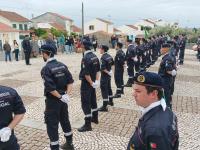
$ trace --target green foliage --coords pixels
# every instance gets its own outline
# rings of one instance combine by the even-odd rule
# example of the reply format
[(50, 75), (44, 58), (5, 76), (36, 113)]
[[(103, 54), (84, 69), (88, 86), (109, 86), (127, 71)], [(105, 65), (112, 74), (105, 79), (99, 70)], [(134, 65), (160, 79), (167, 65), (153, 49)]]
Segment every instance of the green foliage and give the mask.
[(41, 39), (47, 39), (48, 35), (48, 32), (47, 32), (39, 37), (43, 38)]
[(65, 37), (69, 34), (67, 32), (58, 30), (54, 28), (50, 28), (52, 29), (50, 30), (53, 35), (57, 37), (60, 37), (64, 35)]
[[(48, 37), (48, 31), (44, 29), (40, 28), (36, 29), (33, 27), (30, 29), (33, 30), (36, 35), (37, 36), (42, 38), (45, 39)], [(59, 37), (63, 36), (63, 34), (66, 38), (68, 34), (66, 31), (61, 31), (54, 28), (51, 28), (50, 31), (54, 36)]]
[(36, 35), (36, 36), (41, 37), (47, 34), (47, 31), (45, 29), (37, 28), (39, 29), (34, 29), (34, 31)]
[(145, 30), (148, 32), (153, 28), (149, 26), (141, 26), (141, 29), (142, 31)]
[(200, 37), (200, 29), (194, 28), (195, 29), (185, 28), (177, 28), (169, 26), (164, 26), (166, 27), (156, 27), (150, 30), (149, 35), (147, 36), (160, 35), (164, 35), (168, 34), (171, 37), (173, 37), (177, 35), (184, 34), (186, 35), (189, 43), (191, 43), (196, 42), (196, 41), (198, 37), (199, 35)]
[(75, 37), (79, 35), (78, 34), (74, 32), (71, 32), (71, 36)]

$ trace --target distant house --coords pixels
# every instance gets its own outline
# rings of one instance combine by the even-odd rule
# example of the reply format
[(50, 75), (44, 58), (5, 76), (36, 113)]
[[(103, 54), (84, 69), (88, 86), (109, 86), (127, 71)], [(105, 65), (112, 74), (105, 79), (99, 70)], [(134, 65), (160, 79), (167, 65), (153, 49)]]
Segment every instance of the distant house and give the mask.
[(155, 21), (157, 27), (158, 26), (165, 27), (165, 26), (169, 26), (177, 28), (179, 24), (176, 22), (168, 22), (161, 19), (159, 19)]
[(72, 25), (72, 32), (77, 33), (75, 34), (81, 35), (82, 33), (81, 27), (80, 29), (78, 26)]
[(109, 21), (99, 18), (97, 18), (95, 19), (90, 21), (86, 23), (85, 22), (84, 30), (84, 34), (89, 34), (94, 33), (100, 31), (102, 31), (109, 34), (113, 34), (114, 32), (114, 30), (113, 23)]
[(30, 34), (29, 27), (30, 29), (31, 22), (30, 20), (20, 15), (15, 12), (5, 11), (0, 10), (0, 22), (5, 24), (15, 29), (19, 30), (19, 34), (21, 37), (22, 39), (24, 35), (29, 34)]
[(44, 28), (48, 27), (49, 28), (53, 27), (58, 29), (59, 27), (59, 29), (67, 31), (70, 34), (72, 32), (73, 20), (67, 17), (60, 15), (56, 13), (48, 12), (45, 13), (41, 15), (31, 19), (31, 20), (33, 23), (33, 27), (37, 28), (41, 27)]
[(37, 26), (34, 27), (36, 28), (49, 29), (54, 28), (61, 31), (66, 31), (66, 30), (63, 26), (56, 23), (37, 23)]
[(149, 19), (144, 19), (134, 24), (134, 26), (138, 27), (141, 31), (142, 29), (142, 27), (149, 27), (153, 28), (156, 27), (156, 24), (153, 20)]
[(4, 41), (8, 41), (11, 46), (13, 45), (13, 41), (16, 40), (17, 40), (19, 44), (19, 30), (13, 28), (8, 25), (5, 24), (0, 22), (0, 49), (2, 52), (3, 48), (2, 50), (3, 44), (6, 42)]

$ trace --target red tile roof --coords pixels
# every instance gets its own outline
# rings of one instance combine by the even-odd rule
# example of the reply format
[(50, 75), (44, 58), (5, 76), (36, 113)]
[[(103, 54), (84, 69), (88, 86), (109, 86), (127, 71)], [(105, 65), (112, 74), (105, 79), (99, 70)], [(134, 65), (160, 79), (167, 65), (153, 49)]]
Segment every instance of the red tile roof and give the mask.
[(4, 11), (0, 10), (0, 16), (1, 16), (11, 21), (22, 22), (30, 22), (30, 20), (14, 12)]
[(49, 23), (52, 27), (58, 30), (62, 30), (60, 31), (66, 30), (65, 27), (57, 23)]
[(82, 29), (74, 25), (72, 25), (72, 32), (82, 33), (80, 32), (83, 30), (80, 30)]
[(133, 29), (138, 30), (138, 27), (137, 27), (133, 25), (125, 25)]
[(0, 24), (0, 32), (19, 32), (19, 30), (17, 30), (5, 24), (1, 23)]
[(66, 20), (73, 21), (73, 20), (69, 18), (56, 13), (48, 12), (46, 13), (48, 13), (55, 16), (59, 17), (64, 20)]
[(114, 24), (111, 22), (100, 18), (96, 18), (96, 19), (108, 24)]

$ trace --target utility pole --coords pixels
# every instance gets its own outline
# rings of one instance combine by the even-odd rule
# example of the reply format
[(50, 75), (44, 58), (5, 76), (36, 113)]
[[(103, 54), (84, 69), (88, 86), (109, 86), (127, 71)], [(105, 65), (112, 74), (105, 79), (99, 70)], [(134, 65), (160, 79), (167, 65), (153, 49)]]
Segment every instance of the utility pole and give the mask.
[(83, 0), (82, 1), (82, 38), (84, 35), (84, 5)]

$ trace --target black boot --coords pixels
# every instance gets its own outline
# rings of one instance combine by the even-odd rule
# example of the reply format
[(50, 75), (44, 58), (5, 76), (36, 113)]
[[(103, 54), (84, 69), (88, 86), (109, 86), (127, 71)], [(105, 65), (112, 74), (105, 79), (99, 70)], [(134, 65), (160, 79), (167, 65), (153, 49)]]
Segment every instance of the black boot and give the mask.
[(108, 112), (108, 107), (107, 109), (108, 101), (103, 101), (103, 106), (102, 106), (97, 110), (103, 112)]
[(66, 140), (66, 143), (60, 146), (61, 149), (66, 150), (74, 150), (74, 146), (72, 142), (67, 142)]
[(85, 118), (85, 123), (82, 127), (78, 128), (78, 131), (81, 132), (92, 131), (91, 122), (91, 118)]
[(113, 99), (112, 97), (109, 97), (109, 100), (108, 105), (113, 106), (114, 106)]
[(116, 93), (113, 97), (114, 98), (121, 98), (121, 94)]
[(92, 114), (92, 117), (91, 122), (96, 123), (94, 124), (98, 124), (99, 123), (98, 118), (98, 111), (94, 111)]
[(116, 93), (112, 98), (121, 98), (121, 89), (118, 89), (117, 88)]
[(123, 86), (120, 94), (123, 94), (124, 96), (124, 88)]
[(68, 150), (74, 150), (74, 146), (72, 141), (73, 139), (72, 140), (73, 136), (74, 135), (68, 135), (70, 136), (65, 136), (66, 140), (66, 143), (60, 146), (61, 149)]

